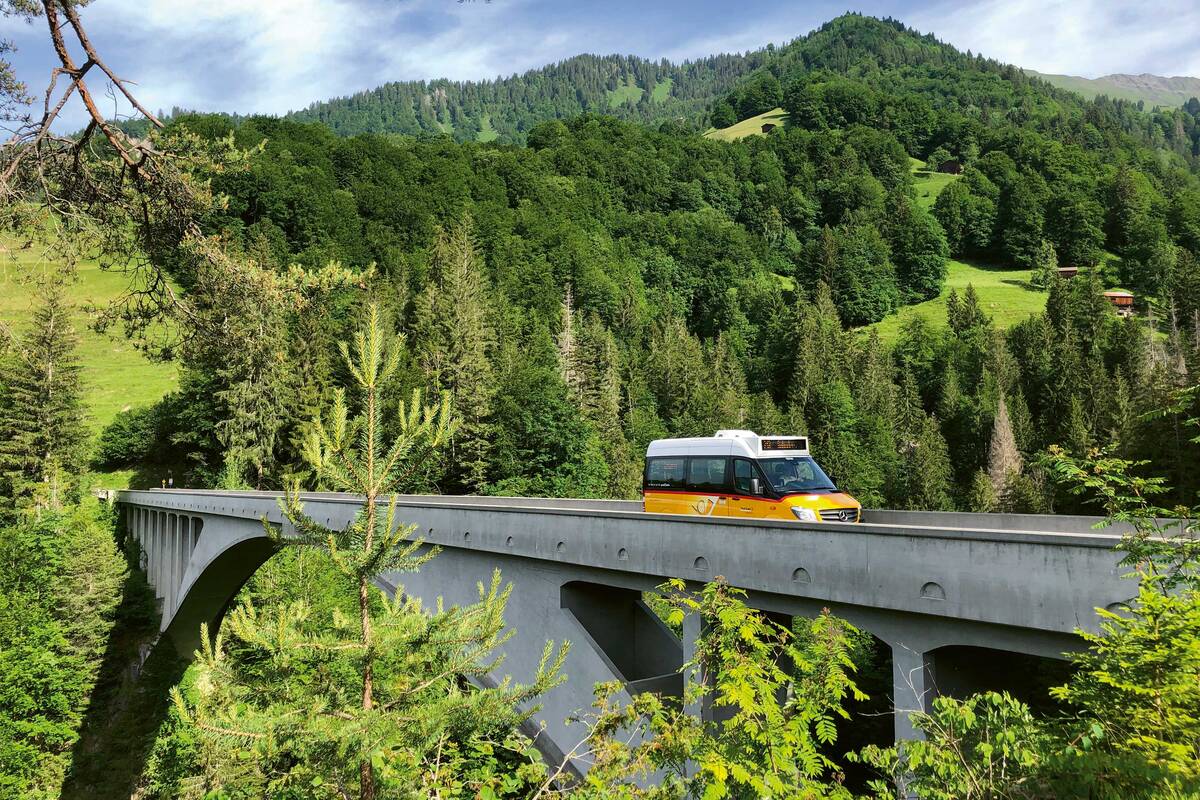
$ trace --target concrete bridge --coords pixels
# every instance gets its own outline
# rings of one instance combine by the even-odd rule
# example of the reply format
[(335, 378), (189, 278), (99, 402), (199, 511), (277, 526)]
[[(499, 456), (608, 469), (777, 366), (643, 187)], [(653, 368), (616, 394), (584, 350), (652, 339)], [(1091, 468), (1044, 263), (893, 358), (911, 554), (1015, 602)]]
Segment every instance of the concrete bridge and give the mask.
[[(588, 707), (595, 682), (621, 680), (630, 695), (649, 690), (679, 694), (683, 683), (678, 671), (699, 635), (700, 620), (687, 619), (681, 641), (643, 603), (640, 596), (672, 576), (700, 584), (719, 575), (750, 592), (750, 604), (780, 617), (813, 616), (825, 607), (886, 643), (892, 653), (896, 736), (913, 736), (907, 712), (926, 706), (937, 690), (986, 688), (1012, 653), (1057, 658), (1080, 645), (1075, 628), (1096, 629), (1095, 607), (1112, 607), (1136, 594), (1117, 566), (1120, 530), (1093, 530), (1096, 518), (880, 511), (866, 512), (863, 523), (801, 523), (645, 514), (639, 502), (421, 496), (401, 498), (397, 518), (418, 525), (418, 535), (444, 550), (417, 574), (387, 575), (380, 588), (421, 598), (429, 608), (440, 595), (448, 605), (475, 602), (477, 581), (487, 583), (495, 567), (514, 585), (506, 618), (517, 634), (505, 646), (504, 672), (519, 680), (532, 677), (547, 638), (574, 642), (564, 668), (569, 681), (545, 695), (539, 716), (546, 729), (539, 741), (551, 757), (567, 752), (582, 735), (564, 723), (569, 714)], [(162, 631), (187, 656), (198, 646), (200, 623), (216, 624), (242, 585), (275, 550), (262, 525), (263, 518), (289, 533), (273, 492), (154, 490), (119, 492), (117, 498), (126, 532), (142, 545), (144, 569), (162, 602)], [(308, 515), (335, 528), (349, 524), (362, 502), (353, 496), (317, 492), (303, 497)]]

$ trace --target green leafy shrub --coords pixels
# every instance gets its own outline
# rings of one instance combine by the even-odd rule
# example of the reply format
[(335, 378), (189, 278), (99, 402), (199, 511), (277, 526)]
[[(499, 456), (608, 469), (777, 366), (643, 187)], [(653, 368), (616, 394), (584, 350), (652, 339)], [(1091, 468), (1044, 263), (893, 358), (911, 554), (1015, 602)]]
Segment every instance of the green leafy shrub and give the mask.
[(103, 429), (98, 438), (93, 463), (96, 468), (109, 470), (136, 467), (151, 459), (156, 445), (158, 424), (158, 410), (156, 406), (122, 411)]

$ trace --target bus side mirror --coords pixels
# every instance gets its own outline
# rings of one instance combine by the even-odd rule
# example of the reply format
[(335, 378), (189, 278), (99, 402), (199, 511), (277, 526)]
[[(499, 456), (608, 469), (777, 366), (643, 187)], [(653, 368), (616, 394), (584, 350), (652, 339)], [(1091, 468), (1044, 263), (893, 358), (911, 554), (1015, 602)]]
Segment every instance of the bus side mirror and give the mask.
[(760, 478), (754, 477), (750, 480), (751, 492), (752, 494), (757, 496), (763, 494)]

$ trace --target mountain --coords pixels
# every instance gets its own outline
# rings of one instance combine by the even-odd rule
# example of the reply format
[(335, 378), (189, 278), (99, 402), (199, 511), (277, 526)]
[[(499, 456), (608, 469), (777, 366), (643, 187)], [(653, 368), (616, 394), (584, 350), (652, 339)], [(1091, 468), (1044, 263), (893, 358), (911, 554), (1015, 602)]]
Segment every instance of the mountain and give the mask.
[(672, 120), (699, 125), (713, 99), (730, 90), (737, 82), (768, 62), (776, 51), (770, 47), (750, 53), (717, 55), (680, 64), (619, 55), (581, 55), (518, 75), (483, 81), (416, 81), (387, 83), (375, 89), (315, 104), (287, 116), (298, 121), (320, 121), (342, 136), (368, 132), (416, 135), (449, 133), (457, 140), (521, 142), (529, 129), (543, 120), (568, 118), (591, 111), (649, 124)]
[(1183, 76), (1167, 77), (1143, 73), (1138, 75), (1122, 74), (1113, 74), (1093, 79), (1075, 76), (1043, 73), (1027, 69), (1026, 74), (1037, 77), (1057, 87), (1078, 93), (1090, 99), (1103, 95), (1116, 99), (1128, 100), (1132, 102), (1142, 101), (1147, 109), (1158, 107), (1172, 108), (1181, 106), (1191, 98), (1200, 96), (1200, 78)]
[[(1200, 92), (1199, 78), (1144, 75), (1111, 75), (1096, 79), (1038, 73), (958, 51), (928, 34), (916, 33), (894, 20), (869, 20), (850, 14), (777, 48), (773, 45), (743, 53), (715, 55), (678, 64), (624, 55), (581, 55), (520, 74), (483, 81), (430, 80), (387, 83), (369, 90), (320, 102), (286, 116), (301, 122), (321, 122), (343, 137), (367, 132), (412, 135), (450, 134), (457, 141), (524, 143), (527, 132), (545, 119), (567, 119), (585, 113), (599, 113), (654, 126), (669, 122), (691, 129), (723, 128), (774, 107), (746, 97), (746, 87), (778, 94), (778, 88), (758, 81), (768, 72), (783, 84), (801, 72), (826, 71), (871, 81), (884, 70), (924, 71), (933, 79), (937, 71), (969, 68), (998, 76), (1024, 93), (1027, 81), (1037, 81), (1093, 99), (1101, 96), (1153, 108), (1177, 109)], [(1045, 93), (1032, 92), (1032, 103), (1043, 104)]]

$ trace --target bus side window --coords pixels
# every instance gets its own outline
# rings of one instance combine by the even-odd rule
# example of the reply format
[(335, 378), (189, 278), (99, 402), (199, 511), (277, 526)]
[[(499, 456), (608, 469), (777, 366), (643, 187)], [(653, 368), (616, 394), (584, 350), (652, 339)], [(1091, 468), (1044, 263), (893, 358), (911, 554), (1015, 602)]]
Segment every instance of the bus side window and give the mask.
[(716, 493), (729, 491), (726, 478), (727, 458), (723, 456), (692, 456), (688, 461), (686, 489), (691, 490)]
[(681, 457), (673, 457), (669, 458), (654, 458), (648, 459), (646, 474), (645, 487), (649, 489), (682, 489), (684, 484), (685, 459)]

